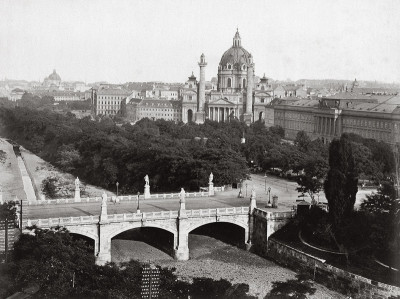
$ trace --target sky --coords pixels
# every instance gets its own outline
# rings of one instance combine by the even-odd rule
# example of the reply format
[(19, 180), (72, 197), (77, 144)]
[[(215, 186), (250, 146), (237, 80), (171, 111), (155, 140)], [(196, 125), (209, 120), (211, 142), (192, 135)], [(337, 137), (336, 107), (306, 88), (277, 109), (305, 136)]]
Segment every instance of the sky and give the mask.
[(309, 0), (246, 1), (228, 0), (173, 0), (132, 0), (128, 1), (98, 0), (0, 0), (0, 79), (20, 79), (41, 81), (55, 69), (64, 81), (77, 80), (88, 82), (105, 81), (112, 83), (144, 81), (185, 82), (192, 72), (199, 78), (198, 62), (201, 54), (205, 54), (208, 64), (206, 68), (206, 80), (216, 77), (218, 65), (223, 53), (232, 46), (232, 39), (238, 27), (242, 40), (242, 46), (253, 55), (256, 76), (264, 75), (275, 80), (322, 79), (373, 80), (388, 82), (400, 82), (400, 0), (337, 0), (333, 1)]

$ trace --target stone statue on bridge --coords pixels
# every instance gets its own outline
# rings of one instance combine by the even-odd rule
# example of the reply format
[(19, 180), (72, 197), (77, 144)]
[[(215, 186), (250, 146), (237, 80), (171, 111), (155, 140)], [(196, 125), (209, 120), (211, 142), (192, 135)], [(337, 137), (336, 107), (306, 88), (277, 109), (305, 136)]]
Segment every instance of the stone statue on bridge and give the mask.
[(185, 202), (185, 193), (186, 193), (184, 189), (185, 188), (181, 188), (180, 197), (180, 202), (186, 203)]
[(75, 180), (75, 192), (74, 201), (77, 202), (81, 202), (80, 193), (80, 182), (78, 176)]
[(104, 190), (102, 196), (101, 214), (100, 215), (100, 222), (103, 223), (108, 222), (107, 207), (107, 195)]
[(213, 174), (211, 171), (209, 178), (209, 184), (213, 183)]
[(102, 195), (102, 205), (107, 205), (107, 193), (106, 195), (105, 190)]
[(187, 218), (186, 212), (185, 201), (185, 192), (184, 188), (181, 188), (181, 192), (179, 194), (180, 199), (179, 204), (180, 202), (180, 207), (178, 213), (179, 217), (182, 218)]
[(78, 177), (75, 179), (75, 190), (78, 190), (80, 187), (80, 181)]
[(144, 178), (145, 182), (144, 191), (144, 198), (146, 199), (150, 199), (151, 197), (150, 191), (149, 178), (147, 174), (146, 175)]
[(256, 207), (257, 206), (256, 201), (256, 195), (255, 186), (253, 185), (251, 193), (250, 202), (250, 212), (252, 213), (253, 211)]
[(256, 198), (256, 195), (255, 186), (253, 185), (251, 193), (251, 198)]

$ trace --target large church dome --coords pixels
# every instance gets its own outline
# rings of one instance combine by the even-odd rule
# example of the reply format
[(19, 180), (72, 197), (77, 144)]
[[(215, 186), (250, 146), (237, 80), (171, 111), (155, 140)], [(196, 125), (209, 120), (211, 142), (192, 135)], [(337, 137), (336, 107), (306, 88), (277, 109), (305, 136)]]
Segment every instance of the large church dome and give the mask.
[(247, 66), (251, 61), (250, 57), (251, 57), (250, 53), (241, 46), (241, 41), (240, 36), (238, 31), (237, 31), (233, 39), (233, 44), (231, 48), (229, 49), (223, 54), (219, 64), (221, 69), (228, 69), (232, 68), (237, 69), (242, 69), (245, 64)]
[(56, 73), (56, 70), (53, 70), (53, 73), (48, 76), (47, 79), (48, 80), (61, 81), (61, 80), (60, 76)]

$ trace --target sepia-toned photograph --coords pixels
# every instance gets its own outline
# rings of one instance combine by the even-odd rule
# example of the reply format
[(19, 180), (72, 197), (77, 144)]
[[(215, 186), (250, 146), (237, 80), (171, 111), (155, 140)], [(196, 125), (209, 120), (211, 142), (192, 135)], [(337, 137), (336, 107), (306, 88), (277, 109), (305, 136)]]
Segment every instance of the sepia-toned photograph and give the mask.
[(400, 299), (400, 1), (395, 0), (66, 0), (0, 0), (0, 299), (50, 298), (59, 299), (283, 299), (288, 298), (307, 299)]

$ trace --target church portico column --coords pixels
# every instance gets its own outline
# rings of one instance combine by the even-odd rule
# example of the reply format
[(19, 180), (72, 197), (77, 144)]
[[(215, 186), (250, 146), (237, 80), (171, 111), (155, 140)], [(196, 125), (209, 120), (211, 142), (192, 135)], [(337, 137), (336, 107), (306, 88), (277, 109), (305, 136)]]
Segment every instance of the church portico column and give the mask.
[(243, 120), (247, 123), (251, 123), (252, 117), (253, 108), (252, 105), (253, 99), (253, 95), (254, 67), (251, 54), (250, 54), (248, 60), (249, 58), (249, 63), (247, 67), (247, 79), (246, 100), (246, 110), (243, 116)]
[(200, 124), (204, 123), (205, 117), (205, 112), (204, 108), (205, 102), (205, 68), (207, 64), (205, 60), (205, 57), (203, 53), (200, 58), (199, 66), (200, 68), (200, 73), (199, 90), (197, 107), (197, 111), (195, 114), (195, 119), (196, 123)]

